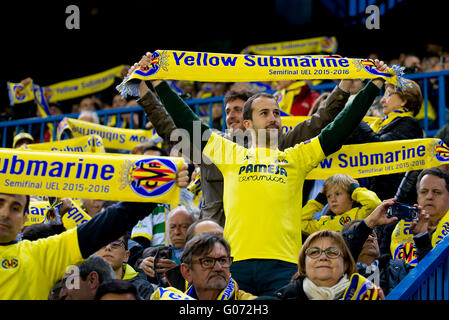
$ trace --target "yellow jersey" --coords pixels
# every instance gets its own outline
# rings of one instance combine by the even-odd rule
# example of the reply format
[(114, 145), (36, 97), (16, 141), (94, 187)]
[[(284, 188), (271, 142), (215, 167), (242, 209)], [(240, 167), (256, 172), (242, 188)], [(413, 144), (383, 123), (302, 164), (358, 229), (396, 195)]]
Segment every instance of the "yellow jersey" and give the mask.
[(224, 236), (230, 244), (234, 261), (250, 259), (276, 259), (296, 264), (302, 244), (301, 235), (301, 227), (302, 193), (303, 183), (307, 175), (325, 156), (317, 137), (284, 150), (261, 148), (245, 148), (216, 134), (212, 133), (202, 153), (213, 162), (223, 174), (224, 180), (224, 188), (223, 203), (226, 220), (224, 231)]
[(329, 230), (339, 232), (341, 232), (344, 226), (352, 220), (363, 219), (370, 215), (371, 213), (381, 202), (376, 193), (363, 187), (358, 187), (352, 193), (351, 198), (356, 202), (360, 203), (361, 207), (355, 207), (339, 215), (330, 216), (328, 215), (322, 215), (319, 220), (313, 219), (313, 215), (317, 212), (319, 212), (324, 208), (323, 204), (313, 199), (309, 200), (305, 206), (303, 207), (302, 216), (303, 231), (309, 235), (320, 230)]
[(76, 265), (83, 261), (78, 242), (77, 229), (75, 228), (57, 235), (33, 241), (25, 240), (10, 244), (4, 245), (0, 245), (0, 299), (5, 300), (47, 300), (50, 291), (54, 284), (64, 276), (66, 269), (69, 265)]

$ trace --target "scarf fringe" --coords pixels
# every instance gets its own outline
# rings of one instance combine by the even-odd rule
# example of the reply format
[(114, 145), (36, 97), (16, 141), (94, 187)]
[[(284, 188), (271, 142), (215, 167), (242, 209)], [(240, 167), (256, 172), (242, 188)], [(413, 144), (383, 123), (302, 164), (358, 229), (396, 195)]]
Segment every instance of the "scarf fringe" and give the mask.
[(397, 65), (393, 65), (391, 69), (392, 69), (397, 78), (397, 86), (396, 84), (395, 88), (400, 88), (403, 93), (406, 89), (406, 87), (410, 87), (410, 84), (408, 84), (408, 80), (403, 77), (404, 75), (404, 71), (405, 67), (401, 67), (400, 65), (396, 64)]
[(128, 96), (136, 97), (140, 97), (139, 84), (133, 83), (132, 80), (128, 82), (129, 77), (126, 77), (120, 84), (116, 86), (116, 88), (120, 93), (123, 98), (125, 98)]

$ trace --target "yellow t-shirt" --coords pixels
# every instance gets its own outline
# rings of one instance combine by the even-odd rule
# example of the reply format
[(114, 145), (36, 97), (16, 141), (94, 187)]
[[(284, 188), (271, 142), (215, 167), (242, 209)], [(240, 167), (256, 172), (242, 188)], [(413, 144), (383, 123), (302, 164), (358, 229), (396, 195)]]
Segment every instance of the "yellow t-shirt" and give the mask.
[(49, 292), (56, 282), (64, 276), (66, 269), (69, 265), (76, 265), (83, 261), (83, 259), (79, 248), (76, 227), (60, 234), (46, 238), (33, 241), (24, 240), (10, 245), (0, 245), (0, 299), (5, 300), (47, 300)]
[(301, 211), (303, 183), (307, 174), (325, 158), (318, 137), (282, 151), (262, 148), (245, 148), (213, 133), (203, 151), (204, 155), (210, 159), (219, 169), (222, 173), (224, 178), (224, 188), (223, 203), (226, 220), (224, 231), (224, 236), (230, 244), (234, 261), (250, 259), (275, 259), (290, 262), (296, 264), (302, 243), (301, 236)]

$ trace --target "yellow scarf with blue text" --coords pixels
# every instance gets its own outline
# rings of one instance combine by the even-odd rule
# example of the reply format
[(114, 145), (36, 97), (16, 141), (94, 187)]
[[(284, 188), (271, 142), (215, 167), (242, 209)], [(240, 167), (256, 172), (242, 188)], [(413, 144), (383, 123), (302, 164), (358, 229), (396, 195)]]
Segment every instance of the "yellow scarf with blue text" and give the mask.
[[(236, 281), (231, 277), (230, 278), (228, 284), (225, 289), (222, 290), (218, 295), (216, 299), (217, 300), (235, 300), (236, 298), (236, 294), (238, 290), (238, 285)], [(185, 294), (195, 299), (198, 299), (195, 289), (193, 285), (194, 284), (189, 284), (186, 290)]]
[(184, 165), (183, 157), (155, 157), (142, 155), (94, 153), (73, 153), (52, 151), (48, 152), (11, 149), (0, 149), (0, 192), (11, 194), (29, 194), (39, 196), (76, 198), (81, 199), (93, 199), (119, 201), (128, 201), (166, 203), (177, 205), (179, 199), (180, 189), (176, 184), (176, 176), (180, 168)]
[[(123, 75), (125, 69), (125, 65), (121, 65), (102, 72), (87, 76), (75, 79), (59, 82), (49, 86), (42, 87), (47, 102), (53, 102), (71, 99), (95, 93), (103, 90), (114, 84), (115, 79)], [(27, 102), (35, 99), (35, 94), (32, 83), (28, 84), (8, 82), (7, 84), (10, 102), (10, 105), (13, 105)]]
[(66, 140), (43, 143), (30, 144), (25, 147), (23, 146), (17, 149), (20, 150), (53, 151), (63, 152), (78, 153), (88, 152), (91, 153), (104, 153), (105, 151), (102, 138), (97, 135), (90, 135)]
[(387, 115), (382, 119), (378, 119), (373, 123), (370, 126), (373, 131), (377, 133), (378, 133), (386, 126), (392, 122), (395, 118), (409, 117), (413, 118), (413, 113), (409, 111), (405, 108), (400, 108), (400, 109), (393, 111)]
[(346, 79), (368, 79), (381, 78), (394, 85), (402, 88), (408, 84), (407, 80), (402, 78), (403, 68), (395, 65), (386, 72), (382, 72), (377, 69), (373, 60), (368, 59), (345, 58), (334, 56), (262, 56), (238, 54), (233, 54), (168, 50), (156, 50), (152, 55), (150, 66), (137, 68), (115, 88), (125, 97), (129, 95), (139, 97), (139, 83), (143, 80), (165, 79), (170, 80), (192, 80), (206, 82), (241, 82), (264, 81), (293, 80)]
[(352, 273), (350, 280), (350, 284), (344, 292), (342, 300), (380, 300), (380, 289), (375, 285), (367, 279), (357, 273)]
[(142, 129), (128, 129), (112, 127), (102, 125), (80, 120), (69, 118), (65, 118), (58, 124), (58, 137), (61, 138), (63, 132), (70, 131), (74, 137), (79, 137), (93, 135), (97, 135), (101, 137), (105, 148), (125, 150), (131, 151), (134, 147), (140, 144), (149, 142), (153, 139), (157, 139), (157, 134), (155, 129), (148, 130)]
[(391, 254), (393, 259), (400, 259), (413, 266), (416, 266), (418, 262), (417, 257), (417, 253), (416, 246), (413, 239), (413, 235), (410, 227), (412, 222), (410, 221), (400, 220), (397, 224), (391, 236), (391, 241), (390, 248)]
[(449, 211), (448, 211), (439, 222), (436, 229), (432, 235), (432, 246), (434, 247), (449, 234)]
[[(43, 223), (48, 222), (47, 212), (51, 207), (58, 208), (62, 205), (61, 201), (54, 203), (52, 206), (47, 199), (43, 201), (31, 201), (28, 209), (26, 213), (26, 220), (24, 226), (28, 226), (34, 224)], [(88, 222), (91, 218), (81, 207), (77, 201), (71, 199), (72, 204), (72, 208), (68, 212), (63, 215), (61, 220), (64, 227), (68, 230), (74, 228), (84, 223)]]

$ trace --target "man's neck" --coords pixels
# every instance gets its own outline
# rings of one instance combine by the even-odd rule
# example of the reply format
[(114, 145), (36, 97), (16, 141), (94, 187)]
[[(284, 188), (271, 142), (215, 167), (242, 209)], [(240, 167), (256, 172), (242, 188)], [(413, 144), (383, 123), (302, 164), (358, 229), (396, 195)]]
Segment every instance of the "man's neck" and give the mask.
[(449, 210), (443, 210), (444, 212), (444, 214), (440, 214), (437, 216), (430, 217), (428, 225), (428, 231), (430, 235), (435, 231), (441, 219), (447, 214), (448, 214)]
[(122, 264), (118, 269), (114, 270), (114, 271), (116, 275), (116, 279), (123, 279), (123, 278), (125, 274), (124, 266)]
[(376, 260), (376, 257), (369, 255), (360, 254), (358, 258), (357, 262), (365, 264), (369, 266), (370, 265)]

